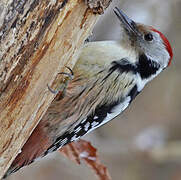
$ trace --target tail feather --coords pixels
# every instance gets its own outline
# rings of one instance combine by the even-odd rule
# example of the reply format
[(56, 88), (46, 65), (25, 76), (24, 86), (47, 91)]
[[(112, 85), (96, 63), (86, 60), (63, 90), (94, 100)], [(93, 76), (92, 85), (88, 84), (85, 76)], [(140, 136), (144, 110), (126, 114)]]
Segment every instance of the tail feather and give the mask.
[(22, 167), (15, 167), (11, 166), (8, 170), (3, 177), (3, 179), (5, 179), (10, 175), (13, 173), (14, 173), (20, 169)]
[(10, 167), (7, 171), (3, 178), (3, 179), (15, 172), (17, 171), (24, 166), (31, 164), (36, 159), (44, 155), (44, 153), (52, 143), (51, 144), (49, 139), (43, 131), (42, 132), (41, 124), (39, 124), (33, 132), (32, 134), (28, 140), (23, 147), (21, 151), (17, 156)]

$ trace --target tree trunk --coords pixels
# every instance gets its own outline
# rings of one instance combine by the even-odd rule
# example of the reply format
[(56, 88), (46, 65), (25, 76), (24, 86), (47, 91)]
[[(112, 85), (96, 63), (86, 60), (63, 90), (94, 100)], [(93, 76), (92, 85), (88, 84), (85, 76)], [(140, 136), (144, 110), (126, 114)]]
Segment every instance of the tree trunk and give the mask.
[(56, 75), (64, 70), (65, 65), (72, 68), (75, 64), (78, 51), (83, 43), (90, 33), (99, 15), (94, 15), (84, 2), (79, 0), (37, 0), (4, 0), (0, 2), (0, 179), (16, 156), (47, 109), (54, 97), (54, 96), (47, 88), (47, 83), (52, 87), (56, 88), (60, 80), (60, 76)]

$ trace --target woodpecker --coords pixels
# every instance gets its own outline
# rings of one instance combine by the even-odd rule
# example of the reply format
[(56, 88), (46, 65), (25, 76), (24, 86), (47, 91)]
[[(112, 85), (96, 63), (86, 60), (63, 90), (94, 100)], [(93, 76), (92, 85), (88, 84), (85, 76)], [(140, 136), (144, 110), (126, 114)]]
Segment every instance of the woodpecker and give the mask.
[(118, 41), (103, 41), (86, 43), (82, 48), (77, 63), (73, 69), (74, 77), (68, 84), (64, 98), (59, 98), (59, 92), (40, 122), (16, 158), (4, 177), (16, 171), (22, 167), (31, 163), (36, 159), (59, 149), (65, 145), (76, 140), (113, 119), (124, 111), (136, 96), (141, 92), (145, 85), (155, 77), (170, 64), (173, 56), (171, 45), (167, 39), (162, 33), (151, 26), (144, 25), (133, 21), (121, 10), (116, 7), (114, 11), (120, 22), (120, 29), (121, 35)]

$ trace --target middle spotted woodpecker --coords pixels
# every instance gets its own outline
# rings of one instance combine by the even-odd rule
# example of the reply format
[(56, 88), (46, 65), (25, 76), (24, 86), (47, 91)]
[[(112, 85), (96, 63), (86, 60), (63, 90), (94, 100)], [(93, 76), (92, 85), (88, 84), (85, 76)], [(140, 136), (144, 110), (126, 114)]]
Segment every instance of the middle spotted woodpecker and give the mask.
[(151, 26), (147, 26), (133, 21), (119, 9), (115, 7), (114, 11), (120, 22), (121, 26), (120, 25), (121, 36), (118, 41), (110, 41), (90, 42), (84, 45), (82, 49), (78, 60), (73, 70), (74, 74), (74, 79), (68, 84), (65, 95), (61, 100), (57, 95), (40, 122), (28, 140), (23, 147), (21, 152), (16, 158), (7, 172), (6, 175), (8, 175), (22, 167), (32, 162), (36, 159), (56, 150), (71, 142), (76, 140), (113, 119), (124, 111), (135, 97), (140, 93), (146, 84), (155, 77), (170, 64), (173, 56), (172, 49), (169, 42), (163, 34)]

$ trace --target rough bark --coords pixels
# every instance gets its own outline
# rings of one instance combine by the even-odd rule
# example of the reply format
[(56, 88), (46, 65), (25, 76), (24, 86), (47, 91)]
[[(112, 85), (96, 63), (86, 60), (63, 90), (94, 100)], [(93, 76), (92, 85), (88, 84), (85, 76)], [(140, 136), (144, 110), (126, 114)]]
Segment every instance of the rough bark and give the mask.
[(0, 3), (0, 178), (1, 178), (26, 141), (55, 96), (47, 90), (47, 84), (48, 84), (55, 88), (60, 80), (60, 76), (56, 75), (64, 70), (65, 65), (71, 67), (75, 64), (78, 51), (83, 43), (90, 33), (98, 17), (99, 16), (92, 13), (92, 12), (83, 1), (77, 0), (18, 0), (2, 0)]

